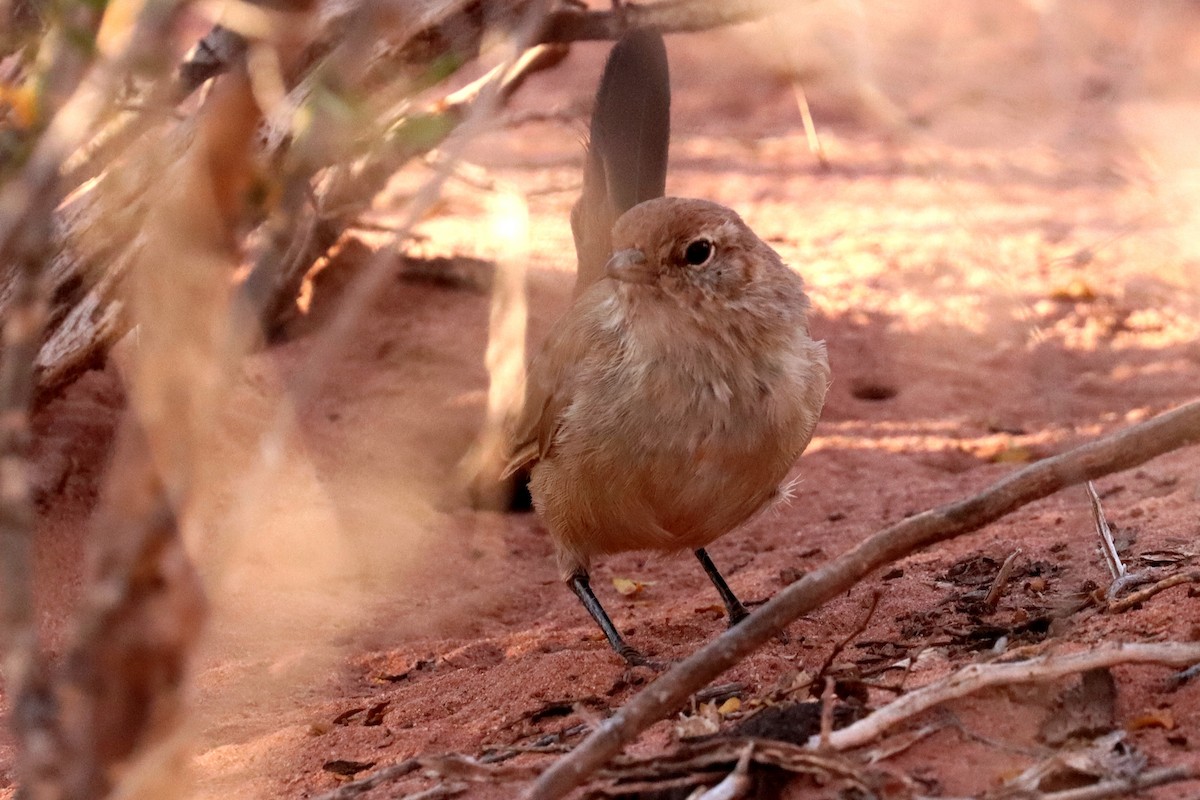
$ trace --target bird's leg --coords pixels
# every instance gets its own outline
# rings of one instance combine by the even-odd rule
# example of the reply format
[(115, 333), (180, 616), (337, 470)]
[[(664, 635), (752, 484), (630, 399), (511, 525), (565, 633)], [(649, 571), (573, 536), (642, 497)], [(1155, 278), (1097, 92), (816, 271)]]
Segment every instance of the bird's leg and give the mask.
[(729, 621), (731, 627), (739, 623), (750, 614), (730, 588), (705, 550), (702, 548), (695, 550), (695, 554), (710, 579), (716, 588), (727, 610)]
[(567, 583), (599, 626), (613, 649), (632, 666), (651, 666), (651, 662), (638, 651), (626, 643), (617, 630), (591, 589), (588, 573), (579, 571), (571, 575)]

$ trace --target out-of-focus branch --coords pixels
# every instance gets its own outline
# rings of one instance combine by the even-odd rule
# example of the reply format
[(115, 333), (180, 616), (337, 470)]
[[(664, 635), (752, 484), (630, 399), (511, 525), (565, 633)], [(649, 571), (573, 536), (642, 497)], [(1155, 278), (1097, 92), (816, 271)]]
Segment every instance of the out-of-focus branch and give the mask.
[(67, 746), (60, 768), (64, 798), (107, 797), (121, 766), (141, 751), (169, 737), (178, 721), (188, 658), (204, 619), (204, 593), (180, 539), (177, 520), (160, 479), (145, 434), (136, 419), (128, 418), (119, 437), (107, 492), (92, 524), (101, 552), (79, 615), (81, 620), (57, 692), (71, 701), (62, 703), (61, 729)]
[[(431, 85), (478, 56), (487, 31), (513, 30), (513, 20), (524, 19), (538, 3), (528, 0), (431, 0), (402, 6), (370, 0), (322, 4), (311, 41), (289, 50), (283, 74), (285, 86), (295, 86), (285, 104), (294, 108), (325, 75), (345, 74), (339, 65), (371, 55), (352, 84), (376, 103), (384, 96), (401, 97)], [(461, 121), (467, 102), (452, 102), (401, 118), (370, 152), (293, 156), (288, 148), (278, 151), (283, 170), (272, 195), (280, 200), (269, 220), (249, 291), (271, 330), (287, 315), (303, 273), (339, 238), (355, 210), (363, 210), (393, 171), (441, 142)], [(123, 273), (138, 247), (137, 232), (145, 212), (145, 186), (110, 186), (109, 174), (104, 176), (105, 195), (125, 194), (127, 202), (98, 203), (84, 192), (58, 213), (44, 216), (54, 219), (51, 321), (35, 367), (39, 392), (52, 392), (99, 358), (128, 327), (128, 319), (118, 295)], [(244, 34), (255, 26), (232, 19), (214, 28), (173, 76), (151, 84), (137, 110), (118, 112), (100, 133), (74, 138), (63, 150), (66, 191), (119, 161), (132, 141), (146, 142), (153, 132), (168, 129), (172, 108), (205, 82), (240, 62), (247, 52)], [(588, 11), (566, 3), (551, 8), (533, 32), (521, 32), (524, 43), (616, 38), (627, 25), (651, 25), (667, 31), (700, 30), (743, 21), (770, 11), (775, 3), (762, 0), (716, 3), (709, 0), (669, 0), (607, 11)], [(287, 115), (269, 125), (264, 135), (271, 151), (294, 136)], [(515, 70), (517, 77), (554, 63), (544, 53), (565, 54), (565, 48), (544, 49), (528, 70)], [(11, 277), (0, 272), (0, 316), (4, 316)], [(371, 20), (372, 47), (357, 45), (365, 18)], [(83, 130), (90, 132), (109, 106), (94, 110)], [(190, 120), (179, 124), (179, 142), (187, 142)], [(79, 249), (81, 234), (100, 243)], [(153, 0), (154, 9), (172, 8), (170, 0)], [(323, 198), (319, 215), (310, 206), (313, 196)]]
[[(260, 118), (245, 72), (228, 76), (200, 110), (192, 146), (162, 174), (145, 204), (152, 211), (139, 233), (139, 245), (123, 252), (130, 309), (142, 327), (129, 391), (136, 416), (126, 422), (94, 524), (92, 581), (80, 605), (80, 620), (59, 671), (38, 653), (27, 583), (15, 582), (16, 647), (10, 647), (12, 714), (20, 747), (17, 770), (24, 796), (41, 799), (108, 796), (117, 782), (141, 773), (123, 769), (149, 746), (167, 739), (176, 726), (186, 663), (203, 617), (203, 594), (180, 541), (175, 509), (185, 505), (197, 476), (198, 453), (212, 423), (227, 369), (224, 331), (229, 319), (229, 276), (240, 258), (235, 237), (250, 169), (250, 153)], [(30, 240), (22, 218), (38, 209), (46, 210), (42, 244), (49, 242), (50, 213), (62, 191), (58, 175), (62, 161), (112, 101), (118, 77), (128, 74), (134, 55), (152, 64), (165, 43), (176, 3), (149, 1), (136, 21), (127, 49), (98, 65), (50, 123), (18, 183), (27, 193), (5, 207), (3, 225), (17, 225), (21, 235), (2, 240), (6, 255), (28, 253)], [(24, 424), (18, 399), (30, 397), (38, 317), (23, 303), (7, 309), (4, 329), (18, 345), (5, 350), (9, 413), (0, 418), (15, 431)], [(22, 464), (0, 463), (0, 475), (19, 538), (6, 536), (5, 569), (28, 580), (29, 503)], [(32, 279), (20, 286), (50, 285), (48, 246), (18, 263)], [(169, 160), (148, 147), (146, 172)]]
[(305, 207), (290, 217), (290, 239), (285, 247), (276, 246), (264, 252), (246, 283), (246, 293), (253, 307), (260, 309), (264, 329), (270, 333), (286, 322), (293, 307), (304, 274), (338, 239), (345, 230), (365, 211), (393, 174), (407, 162), (437, 147), (468, 117), (475, 104), (489, 88), (497, 93), (489, 102), (503, 103), (533, 74), (558, 64), (568, 53), (562, 46), (539, 46), (526, 51), (511, 68), (499, 67), (423, 112), (408, 115), (393, 128), (375, 150), (352, 165), (335, 169), (326, 179), (318, 194), (318, 208)]
[(18, 749), (18, 773), (30, 798), (53, 797), (61, 769), (62, 733), (44, 655), (39, 649), (32, 590), (34, 521), (28, 472), (29, 418), (34, 391), (34, 364), (45, 324), (47, 303), (43, 269), (49, 249), (53, 212), (64, 194), (57, 174), (78, 126), (89, 124), (89, 114), (98, 104), (78, 88), (91, 61), (90, 43), (99, 27), (101, 6), (78, 4), (69, 7), (43, 42), (40, 62), (33, 70), (40, 75), (42, 106), (49, 125), (35, 119), (27, 135), (39, 137), (22, 169), (0, 188), (0, 267), (10, 276), (11, 305), (0, 332), (0, 471), (0, 571), (3, 614), (0, 642), (4, 655), (4, 671), (12, 706), (11, 722)]
[[(68, 745), (62, 769), (65, 797), (105, 797), (115, 790), (118, 781), (162, 778), (127, 768), (134, 760), (167, 741), (178, 725), (187, 663), (204, 618), (204, 593), (182, 544), (176, 510), (189, 508), (198, 484), (205, 480), (203, 456), (231, 370), (227, 330), (231, 326), (229, 276), (241, 257), (234, 233), (250, 172), (250, 156), (260, 116), (245, 69), (226, 75), (200, 110), (195, 140), (182, 159), (169, 166), (154, 194), (141, 248), (131, 263), (124, 289), (140, 334), (128, 370), (131, 415), (124, 424), (94, 525), (92, 574), (61, 682), (62, 726)], [(161, 796), (161, 791), (121, 785), (126, 796)]]
[(750, 21), (766, 15), (782, 5), (780, 0), (664, 0), (660, 2), (623, 5), (610, 11), (591, 11), (572, 5), (566, 5), (557, 9), (548, 16), (536, 40), (543, 43), (567, 43), (577, 41), (616, 40), (631, 28), (654, 28), (664, 33), (704, 31)]

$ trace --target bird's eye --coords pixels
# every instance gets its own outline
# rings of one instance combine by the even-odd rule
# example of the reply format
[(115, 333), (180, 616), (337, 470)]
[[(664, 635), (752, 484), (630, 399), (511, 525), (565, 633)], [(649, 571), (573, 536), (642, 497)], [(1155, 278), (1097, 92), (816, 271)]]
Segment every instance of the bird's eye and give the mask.
[(697, 239), (688, 244), (684, 252), (684, 258), (687, 264), (694, 266), (701, 266), (709, 261), (713, 255), (715, 248), (712, 242), (707, 239)]

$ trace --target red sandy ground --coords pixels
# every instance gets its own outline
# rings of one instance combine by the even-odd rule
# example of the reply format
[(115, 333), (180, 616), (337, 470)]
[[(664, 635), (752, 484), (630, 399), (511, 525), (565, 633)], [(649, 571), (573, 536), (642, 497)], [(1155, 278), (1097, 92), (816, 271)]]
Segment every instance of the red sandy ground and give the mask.
[[(832, 167), (823, 171), (807, 150), (791, 84), (749, 54), (759, 48), (745, 32), (670, 37), (676, 111), (669, 193), (711, 198), (732, 206), (807, 279), (814, 304), (813, 333), (828, 342), (835, 383), (790, 504), (717, 542), (710, 551), (742, 598), (764, 600), (794, 578), (906, 515), (971, 494), (1034, 460), (1194, 398), (1200, 379), (1200, 203), (1194, 133), (1200, 126), (1200, 11), (1183, 4), (1158, 4), (1138, 17), (1101, 4), (1038, 16), (1022, 4), (973, 3), (897, 5), (872, 16), (870, 51), (878, 85), (914, 123), (897, 127), (848, 100), (854, 50), (844, 46), (847, 15), (824, 22), (842, 47), (807, 85)], [(302, 324), (286, 342), (247, 359), (211, 454), (217, 477), (187, 513), (186, 533), (211, 587), (213, 609), (206, 646), (196, 660), (190, 795), (205, 798), (314, 796), (344, 781), (322, 767), (335, 758), (384, 766), (418, 754), (479, 753), (486, 744), (527, 744), (619, 707), (648, 677), (627, 672), (555, 573), (550, 546), (535, 517), (468, 511), (454, 475), (482, 419), (489, 296), (465, 283), (395, 280), (377, 295), (336, 351)], [(913, 556), (790, 626), (788, 642), (773, 642), (721, 679), (741, 682), (744, 708), (823, 661), (859, 620), (872, 589), (884, 590), (871, 623), (836, 661), (862, 664), (873, 651), (918, 658), (907, 676), (885, 675), (911, 689), (980, 657), (962, 639), (985, 624), (1010, 629), (1108, 581), (1082, 487), (1028, 506), (972, 536)], [(82, 539), (123, 392), (112, 368), (88, 374), (39, 413), (39, 574), (48, 642), (59, 648), (80, 580)], [(582, 124), (535, 123), (483, 135), (467, 156), (529, 198), (530, 341), (536, 343), (567, 301), (573, 262), (567, 215), (574, 191), (543, 191), (579, 180)], [(924, 780), (927, 792), (961, 796), (989, 791), (1033, 762), (1037, 732), (1066, 682), (1044, 688), (989, 692), (946, 707), (961, 726), (945, 728), (882, 766)], [(634, 644), (659, 660), (680, 659), (724, 629), (717, 598), (692, 558), (627, 554), (601, 561), (592, 580), (616, 622)], [(1200, 451), (1192, 448), (1098, 482), (1127, 561), (1164, 550), (1193, 565), (1200, 535)], [(1166, 668), (1117, 668), (1116, 723), (1153, 764), (1198, 763), (1200, 681), (1168, 692)], [(1060, 616), (1042, 633), (1014, 634), (1011, 645), (1048, 641), (1063, 651), (1104, 641), (1200, 640), (1200, 598), (1182, 585), (1123, 615), (1086, 610)], [(453, 181), (410, 253), (523, 261), (499, 240), (489, 193)], [(518, 98), (519, 109), (586, 109), (606, 48), (582, 44), (562, 68), (533, 80)], [(1017, 547), (1017, 575), (994, 613), (970, 619), (959, 602), (968, 589), (950, 568), (972, 558), (986, 577)], [(378, 236), (347, 242), (316, 288), (313, 315), (323, 315), (344, 277), (365, 264)], [(378, 216), (386, 222), (429, 174), (418, 167), (398, 177)], [(629, 752), (659, 752), (676, 740), (676, 719), (653, 726)], [(390, 798), (431, 784), (417, 774), (368, 795)], [(0, 743), (0, 797), (12, 796), (11, 745)], [(339, 714), (387, 702), (379, 725)], [(513, 797), (518, 785), (473, 786), (470, 797)], [(834, 796), (802, 780), (787, 790), (790, 797)], [(646, 583), (632, 598), (612, 590), (617, 576)], [(581, 710), (536, 719), (538, 710), (562, 700)], [(292, 403), (291, 388), (316, 373), (317, 389)], [(1152, 797), (1181, 797), (1195, 786), (1161, 789)]]

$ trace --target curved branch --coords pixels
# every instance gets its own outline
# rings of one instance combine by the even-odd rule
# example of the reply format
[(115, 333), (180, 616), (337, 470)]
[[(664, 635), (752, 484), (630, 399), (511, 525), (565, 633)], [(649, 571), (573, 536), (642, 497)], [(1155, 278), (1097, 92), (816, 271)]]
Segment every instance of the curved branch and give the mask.
[(778, 8), (780, 4), (777, 0), (664, 0), (660, 2), (636, 5), (630, 4), (611, 11), (589, 11), (574, 7), (560, 8), (549, 14), (536, 41), (543, 43), (569, 43), (575, 41), (617, 40), (628, 30), (634, 28), (653, 28), (663, 33), (703, 31), (754, 20)]

